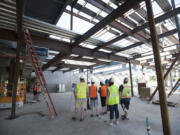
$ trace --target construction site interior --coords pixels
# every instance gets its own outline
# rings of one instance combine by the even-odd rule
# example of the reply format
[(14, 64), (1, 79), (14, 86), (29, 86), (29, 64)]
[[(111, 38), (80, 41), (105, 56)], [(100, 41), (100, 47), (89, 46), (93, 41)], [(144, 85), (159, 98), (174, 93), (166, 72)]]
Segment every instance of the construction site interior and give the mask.
[[(180, 19), (180, 0), (0, 0), (0, 135), (99, 135), (180, 135)], [(118, 104), (119, 116), (118, 123), (111, 125), (109, 110), (107, 114), (101, 113), (102, 96), (98, 92), (105, 80), (111, 79), (119, 92), (124, 82), (124, 78), (128, 79), (128, 84), (131, 94), (130, 103), (128, 113), (128, 120), (121, 119), (124, 113), (122, 105)], [(74, 90), (78, 91), (78, 86), (80, 79), (84, 79), (89, 92), (92, 81), (97, 88), (97, 99), (98, 117), (91, 117), (91, 112), (92, 104), (87, 93), (87, 106), (85, 110), (84, 118), (79, 121), (80, 115), (78, 112), (78, 120), (73, 120), (74, 113), (77, 101), (74, 95)], [(106, 99), (109, 105), (109, 99), (111, 95), (111, 84), (106, 88), (110, 95)]]

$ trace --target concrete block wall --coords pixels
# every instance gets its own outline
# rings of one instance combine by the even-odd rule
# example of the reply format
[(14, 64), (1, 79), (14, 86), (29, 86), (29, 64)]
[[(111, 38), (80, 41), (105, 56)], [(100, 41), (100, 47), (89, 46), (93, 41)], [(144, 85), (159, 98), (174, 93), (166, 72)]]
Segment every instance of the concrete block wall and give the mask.
[(44, 74), (48, 87), (49, 91), (52, 92), (58, 92), (59, 83), (60, 84), (65, 84), (65, 90), (67, 91), (71, 91), (72, 89), (72, 83), (75, 83), (79, 81), (79, 79), (77, 75), (75, 75), (71, 72), (64, 73), (60, 71), (55, 72), (53, 73), (50, 71), (45, 71)]

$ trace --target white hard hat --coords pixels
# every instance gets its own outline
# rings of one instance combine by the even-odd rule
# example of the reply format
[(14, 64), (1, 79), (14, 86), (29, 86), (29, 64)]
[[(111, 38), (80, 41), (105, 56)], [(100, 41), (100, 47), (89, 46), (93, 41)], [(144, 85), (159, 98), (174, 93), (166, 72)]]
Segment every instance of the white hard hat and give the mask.
[(92, 79), (91, 82), (94, 83), (96, 82)]
[(104, 81), (101, 80), (100, 83), (103, 84), (104, 84)]
[(82, 76), (80, 76), (80, 79), (84, 80), (86, 79)]

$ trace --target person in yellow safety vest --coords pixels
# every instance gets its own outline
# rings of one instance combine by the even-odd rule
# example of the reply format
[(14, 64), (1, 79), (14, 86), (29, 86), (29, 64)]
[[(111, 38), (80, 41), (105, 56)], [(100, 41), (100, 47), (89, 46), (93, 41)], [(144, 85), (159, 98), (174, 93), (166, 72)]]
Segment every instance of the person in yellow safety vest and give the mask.
[(109, 83), (109, 85), (107, 89), (107, 103), (109, 107), (110, 113), (110, 118), (109, 125), (112, 126), (113, 126), (114, 112), (115, 114), (115, 119), (116, 117), (115, 124), (119, 124), (119, 120), (118, 122), (119, 116), (119, 112), (118, 108), (119, 100), (119, 93), (118, 89), (114, 84), (114, 79), (112, 78), (110, 78)]
[(128, 120), (129, 119), (128, 116), (128, 112), (130, 103), (131, 95), (131, 87), (128, 83), (128, 78), (126, 78), (128, 77), (124, 78), (124, 83), (122, 86), (121, 84), (119, 88), (120, 98), (120, 103), (124, 112), (124, 115), (121, 116), (122, 120)]
[(75, 108), (74, 117), (73, 115), (72, 119), (75, 120), (77, 119), (78, 109), (80, 109), (80, 110), (81, 114), (80, 112), (81, 118), (80, 116), (80, 121), (83, 121), (84, 119), (84, 111), (87, 105), (87, 99), (88, 91), (88, 87), (86, 83), (85, 85), (85, 81), (84, 77), (80, 77), (80, 82), (76, 84), (75, 95), (76, 100), (75, 101)]

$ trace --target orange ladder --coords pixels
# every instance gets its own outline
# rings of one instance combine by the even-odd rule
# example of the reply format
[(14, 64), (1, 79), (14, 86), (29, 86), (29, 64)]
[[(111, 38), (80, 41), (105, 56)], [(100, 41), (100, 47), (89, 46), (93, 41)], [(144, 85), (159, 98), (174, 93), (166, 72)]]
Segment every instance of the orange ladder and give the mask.
[(47, 106), (49, 113), (50, 117), (53, 118), (54, 116), (52, 112), (54, 112), (55, 115), (57, 115), (56, 110), (51, 97), (48, 91), (47, 84), (41, 67), (40, 62), (35, 49), (34, 45), (33, 45), (31, 37), (29, 32), (28, 29), (24, 29), (24, 37), (25, 41), (28, 54), (29, 57), (32, 63), (32, 65), (34, 69), (36, 76), (40, 83), (41, 87), (42, 95), (45, 102)]

